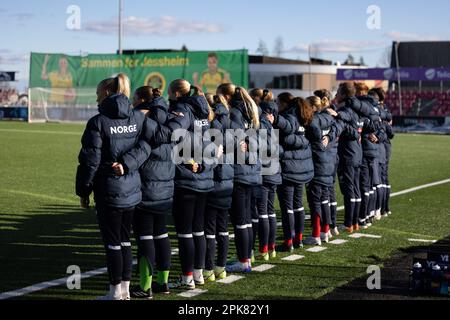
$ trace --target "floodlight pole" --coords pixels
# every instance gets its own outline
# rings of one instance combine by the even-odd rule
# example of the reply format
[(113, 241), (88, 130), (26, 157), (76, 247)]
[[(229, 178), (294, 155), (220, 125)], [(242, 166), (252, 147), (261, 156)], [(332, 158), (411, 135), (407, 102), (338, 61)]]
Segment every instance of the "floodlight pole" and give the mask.
[(313, 95), (312, 82), (312, 66), (311, 47), (311, 43), (308, 47), (309, 63), (309, 88), (311, 95)]
[(401, 83), (400, 67), (399, 62), (399, 53), (398, 55), (399, 42), (395, 42), (395, 49), (396, 63), (398, 80), (399, 96), (399, 107), (400, 115), (403, 116), (402, 94)]
[(123, 16), (123, 0), (119, 0), (119, 9), (118, 34), (118, 40), (119, 54), (122, 55), (123, 53), (122, 45), (123, 27), (122, 14)]

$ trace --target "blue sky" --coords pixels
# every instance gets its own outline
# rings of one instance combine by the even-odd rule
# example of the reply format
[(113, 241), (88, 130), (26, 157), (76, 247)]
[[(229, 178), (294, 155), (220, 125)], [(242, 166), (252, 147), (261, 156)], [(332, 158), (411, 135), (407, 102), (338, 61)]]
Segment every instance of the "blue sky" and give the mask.
[[(184, 44), (191, 50), (219, 50), (247, 48), (250, 54), (255, 53), (261, 38), (272, 53), (276, 37), (282, 37), (284, 48), (283, 57), (307, 59), (307, 47), (312, 44), (314, 55), (335, 61), (343, 61), (350, 52), (358, 59), (361, 55), (371, 67), (382, 63), (384, 53), (394, 40), (406, 41), (425, 40), (450, 40), (450, 23), (448, 17), (450, 2), (446, 0), (413, 1), (361, 0), (324, 0), (320, 1), (274, 0), (247, 1), (243, 0), (213, 1), (196, 0), (192, 1), (150, 1), (124, 0), (124, 11), (126, 31), (123, 45), (125, 49), (168, 48), (178, 49)], [(48, 0), (34, 1), (17, 0), (0, 2), (0, 18), (2, 22), (0, 54), (0, 70), (19, 71), (19, 87), (23, 90), (28, 80), (29, 52), (58, 52), (70, 54), (89, 53), (111, 53), (117, 51), (117, 32), (115, 27), (117, 15), (117, 0)], [(68, 5), (77, 5), (81, 10), (81, 30), (68, 30), (65, 23), (69, 16), (66, 12)], [(377, 5), (381, 10), (381, 30), (369, 30), (366, 25), (369, 15), (365, 12), (370, 5)]]

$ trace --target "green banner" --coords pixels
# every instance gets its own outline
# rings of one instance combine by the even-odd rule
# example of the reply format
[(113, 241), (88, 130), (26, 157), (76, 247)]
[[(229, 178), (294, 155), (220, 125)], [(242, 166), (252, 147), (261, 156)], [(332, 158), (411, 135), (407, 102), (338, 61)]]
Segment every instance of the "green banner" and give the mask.
[(133, 90), (144, 85), (160, 88), (167, 95), (167, 87), (170, 82), (178, 78), (183, 78), (194, 84), (201, 86), (205, 92), (214, 93), (218, 85), (229, 82), (246, 87), (248, 86), (248, 55), (246, 50), (236, 51), (188, 52), (149, 53), (128, 55), (104, 54), (95, 54), (84, 56), (73, 56), (58, 54), (31, 53), (30, 88), (48, 88), (48, 103), (82, 103), (84, 92), (91, 87), (94, 91), (99, 82), (105, 78), (112, 77), (121, 72), (127, 74), (131, 81)]

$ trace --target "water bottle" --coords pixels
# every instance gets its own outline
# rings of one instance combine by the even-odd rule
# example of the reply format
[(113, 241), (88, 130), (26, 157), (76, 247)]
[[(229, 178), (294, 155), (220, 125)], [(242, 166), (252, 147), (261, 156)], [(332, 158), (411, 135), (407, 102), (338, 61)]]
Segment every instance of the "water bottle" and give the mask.
[(410, 273), (410, 290), (417, 293), (417, 292), (421, 291), (423, 285), (422, 272), (423, 271), (422, 266), (418, 261), (416, 264), (414, 264), (413, 268)]
[(448, 272), (448, 268), (446, 267), (444, 267), (441, 274), (441, 283), (440, 294), (446, 296), (450, 295), (449, 294), (449, 279), (450, 275)]
[(441, 268), (439, 265), (435, 265), (432, 269), (431, 278), (430, 293), (439, 295), (441, 290), (441, 286), (442, 274)]

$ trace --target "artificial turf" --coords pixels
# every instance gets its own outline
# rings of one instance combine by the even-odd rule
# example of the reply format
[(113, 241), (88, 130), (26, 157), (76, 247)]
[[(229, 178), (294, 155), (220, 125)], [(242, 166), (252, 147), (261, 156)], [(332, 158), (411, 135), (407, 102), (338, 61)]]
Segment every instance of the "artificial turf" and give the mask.
[[(94, 211), (80, 209), (74, 191), (74, 182), (83, 125), (51, 124), (32, 124), (0, 121), (0, 293), (67, 276), (66, 270), (69, 265), (77, 265), (85, 272), (104, 267), (105, 259)], [(380, 265), (400, 249), (418, 245), (407, 240), (411, 238), (438, 240), (450, 235), (450, 183), (393, 198), (391, 204), (393, 215), (377, 223), (364, 233), (379, 235), (381, 239), (351, 239), (346, 236), (339, 237), (349, 241), (342, 245), (325, 245), (328, 249), (319, 253), (312, 253), (297, 249), (296, 254), (305, 255), (304, 259), (293, 262), (281, 261), (288, 254), (279, 254), (279, 258), (269, 261), (276, 267), (263, 273), (253, 273), (230, 285), (210, 284), (204, 287), (209, 291), (193, 299), (313, 299), (321, 297), (365, 274), (369, 265)], [(393, 192), (441, 180), (450, 178), (450, 136), (410, 135), (397, 135), (393, 142), (393, 155), (390, 168)], [(82, 280), (82, 290), (69, 290), (64, 286), (47, 289), (25, 296), (20, 299), (92, 299), (103, 294), (107, 286), (106, 274)], [(179, 273), (178, 257), (174, 255), (171, 279), (175, 278)], [(175, 289), (171, 295), (154, 299), (181, 299)], [(233, 243), (230, 247), (230, 257), (235, 256)], [(176, 247), (172, 229), (172, 246)], [(343, 204), (340, 194), (338, 203)], [(342, 211), (338, 216), (342, 219)]]

